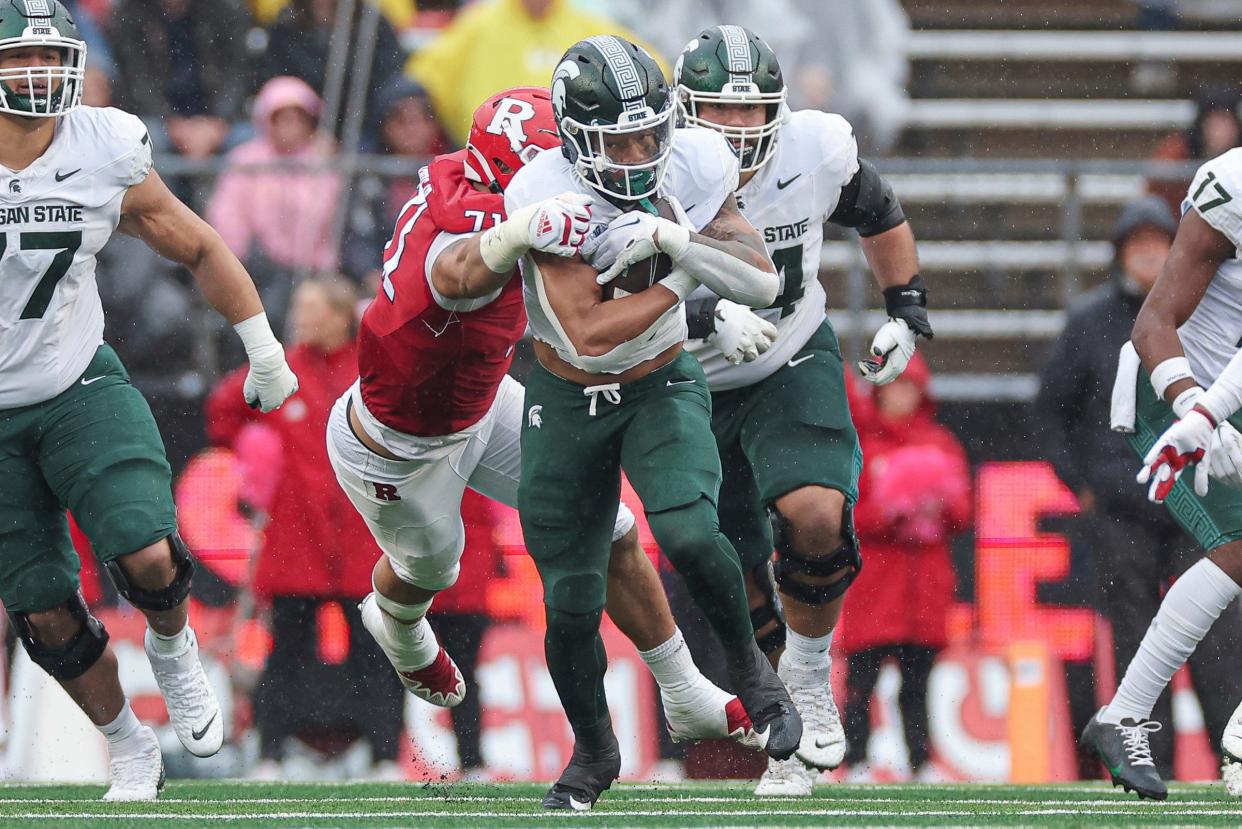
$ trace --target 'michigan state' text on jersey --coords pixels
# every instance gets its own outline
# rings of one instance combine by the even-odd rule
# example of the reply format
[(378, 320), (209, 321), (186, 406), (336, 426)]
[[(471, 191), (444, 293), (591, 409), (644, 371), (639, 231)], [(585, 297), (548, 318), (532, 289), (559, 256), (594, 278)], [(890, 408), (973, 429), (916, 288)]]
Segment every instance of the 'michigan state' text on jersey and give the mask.
[(96, 256), (119, 225), (122, 201), (129, 188), (144, 181), (152, 167), (151, 142), (140, 119), (113, 108), (80, 107), (58, 118), (54, 138), (47, 151), (23, 171), (13, 171), (0, 167), (0, 410), (43, 402), (63, 392), (82, 375), (103, 340), (104, 318), (96, 281)]

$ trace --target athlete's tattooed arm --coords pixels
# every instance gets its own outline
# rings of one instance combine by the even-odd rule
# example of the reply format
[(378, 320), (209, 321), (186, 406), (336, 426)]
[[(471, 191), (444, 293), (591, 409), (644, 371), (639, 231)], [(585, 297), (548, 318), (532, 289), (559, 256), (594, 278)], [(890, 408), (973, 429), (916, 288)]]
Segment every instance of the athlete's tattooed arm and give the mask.
[(734, 196), (730, 195), (714, 218), (697, 233), (691, 233), (691, 240), (723, 251), (761, 270), (771, 273), (776, 273), (761, 235), (740, 212)]
[[(775, 300), (780, 287), (777, 272), (767, 252), (761, 235), (739, 211), (734, 197), (730, 195), (712, 220), (699, 232), (688, 232), (683, 228), (669, 228), (681, 234), (681, 240), (671, 245), (660, 245), (686, 273), (721, 297), (755, 308), (769, 307)], [(661, 233), (668, 227), (667, 220), (662, 220)]]

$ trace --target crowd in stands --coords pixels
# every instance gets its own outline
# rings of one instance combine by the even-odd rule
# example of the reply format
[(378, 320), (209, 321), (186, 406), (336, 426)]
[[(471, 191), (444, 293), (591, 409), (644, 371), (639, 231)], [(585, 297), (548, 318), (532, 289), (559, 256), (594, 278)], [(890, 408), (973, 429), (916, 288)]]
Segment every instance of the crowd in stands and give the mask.
[[(322, 436), (329, 405), (355, 376), (350, 332), (356, 298), (374, 295), (383, 251), (399, 211), (415, 190), (418, 162), (462, 144), (474, 105), (504, 86), (546, 83), (566, 45), (586, 36), (613, 32), (646, 44), (669, 70), (684, 42), (709, 21), (739, 22), (760, 31), (783, 59), (792, 105), (841, 112), (855, 125), (866, 155), (891, 149), (906, 117), (909, 23), (898, 0), (380, 0), (373, 50), (347, 48), (344, 73), (331, 71), (334, 31), (361, 30), (368, 0), (67, 0), (89, 46), (86, 103), (121, 106), (145, 119), (160, 158), (217, 161), (223, 169), (215, 180), (175, 180), (254, 275), (277, 331), (283, 330), (304, 391), (282, 411), (261, 418), (240, 404), (240, 351), (224, 331), (186, 331), (196, 303), (184, 273), (120, 236), (101, 255), (99, 283), (109, 318), (108, 335), (153, 405), (176, 470), (206, 441), (283, 460), (253, 467), (283, 473), (265, 489), (271, 500), (250, 506), (271, 516), (254, 586), (270, 607), (274, 648), (254, 699), (266, 773), (276, 775), (289, 740), (325, 723), (360, 732), (380, 768), (395, 760), (403, 696), (385, 660), (359, 626), (355, 602), (370, 589), (370, 552), (356, 570), (332, 569), (345, 553), (374, 546), (327, 471)], [(904, 676), (900, 702), (913, 770), (929, 767), (925, 690), (955, 588), (948, 542), (970, 522), (970, 476), (960, 444), (934, 420), (926, 367), (917, 360), (901, 382), (855, 400), (868, 466), (856, 518), (868, 564), (850, 594), (839, 646), (850, 654), (847, 724), (853, 766), (866, 765), (869, 699), (882, 661), (895, 658)], [(1103, 456), (1083, 469), (1068, 468), (1052, 434), (1052, 457), (1097, 524), (1102, 572), (1101, 611), (1112, 620), (1118, 669), (1128, 661), (1164, 583), (1182, 567), (1184, 542), (1168, 520), (1141, 529), (1170, 541), (1141, 572), (1127, 562), (1135, 543), (1128, 517), (1142, 493), (1096, 480), (1105, 471), (1134, 466), (1119, 452), (1104, 451), (1098, 429), (1086, 441)], [(1146, 287), (1129, 258), (1138, 240), (1166, 244), (1187, 183), (1156, 183), (1136, 225), (1118, 230), (1116, 280), (1075, 307), (1070, 319), (1086, 336), (1127, 331)], [(464, 671), (472, 673), (487, 622), (481, 585), (501, 564), (487, 505), (466, 501), (471, 546), (462, 571), (477, 580), (437, 605), (436, 628)], [(1048, 423), (1070, 426), (1107, 411), (1107, 378), (1085, 361), (1094, 352), (1065, 340), (1056, 373), (1048, 376), (1039, 406), (1049, 406)], [(1170, 136), (1153, 151), (1155, 160), (1198, 161), (1242, 142), (1236, 95), (1222, 91), (1205, 95), (1192, 128)], [(472, 694), (453, 714), (463, 770), (481, 766), (477, 691), (470, 675)], [(359, 152), (409, 161), (404, 174), (342, 173), (340, 157)], [(1191, 2), (1140, 2), (1143, 24), (1163, 27)], [(343, 631), (347, 660), (324, 659), (325, 641), (305, 632)], [(343, 124), (353, 114), (362, 126), (359, 146), (347, 146)], [(348, 94), (356, 72), (367, 78), (362, 98)], [(1069, 401), (1086, 396), (1094, 403), (1070, 417)], [(869, 611), (878, 605), (910, 610), (880, 618)], [(338, 8), (353, 6), (353, 20), (338, 20)], [(309, 504), (302, 494), (322, 491), (330, 494)], [(225, 376), (203, 405), (215, 375)], [(1127, 603), (1115, 598), (1123, 579)], [(371, 66), (353, 66), (369, 52)]]

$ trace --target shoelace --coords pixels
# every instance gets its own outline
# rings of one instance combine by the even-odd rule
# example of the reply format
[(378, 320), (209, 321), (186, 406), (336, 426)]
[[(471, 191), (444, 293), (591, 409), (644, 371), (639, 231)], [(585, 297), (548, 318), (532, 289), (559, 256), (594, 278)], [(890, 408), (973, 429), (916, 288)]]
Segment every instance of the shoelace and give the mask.
[(1123, 739), (1123, 745), (1131, 765), (1154, 766), (1149, 740), (1149, 734), (1160, 731), (1162, 727), (1159, 722), (1151, 721), (1145, 721), (1132, 726), (1120, 724), (1116, 726)]
[(597, 404), (599, 395), (602, 393), (606, 401), (614, 405), (621, 404), (620, 383), (612, 383), (584, 387), (583, 394), (590, 397), (589, 415), (593, 417), (597, 415)]

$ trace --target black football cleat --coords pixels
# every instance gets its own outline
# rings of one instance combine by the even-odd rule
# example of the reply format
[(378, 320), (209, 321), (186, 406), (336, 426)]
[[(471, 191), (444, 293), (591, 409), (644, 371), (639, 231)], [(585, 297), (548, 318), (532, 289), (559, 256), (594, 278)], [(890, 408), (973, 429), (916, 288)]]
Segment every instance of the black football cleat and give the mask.
[(730, 659), (729, 672), (733, 688), (750, 718), (767, 754), (777, 760), (785, 760), (792, 756), (799, 746), (802, 738), (803, 726), (802, 720), (784, 684), (755, 642), (751, 640), (747, 649), (740, 655)]
[(1100, 718), (1101, 710), (1091, 720), (1083, 732), (1081, 742), (1098, 756), (1108, 770), (1114, 786), (1121, 785), (1126, 792), (1134, 791), (1141, 798), (1165, 800), (1168, 794), (1166, 785), (1155, 768), (1148, 735), (1161, 729), (1160, 723), (1150, 720), (1141, 721), (1125, 718), (1118, 724), (1103, 723)]
[(590, 811), (601, 795), (619, 776), (621, 761), (619, 746), (609, 720), (605, 718), (606, 732), (589, 741), (593, 747), (586, 748), (582, 739), (576, 739), (574, 751), (568, 764), (557, 781), (549, 790), (542, 800), (542, 808), (553, 810)]

